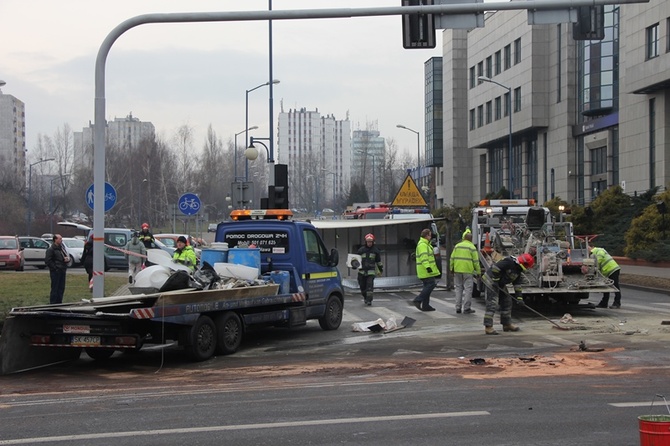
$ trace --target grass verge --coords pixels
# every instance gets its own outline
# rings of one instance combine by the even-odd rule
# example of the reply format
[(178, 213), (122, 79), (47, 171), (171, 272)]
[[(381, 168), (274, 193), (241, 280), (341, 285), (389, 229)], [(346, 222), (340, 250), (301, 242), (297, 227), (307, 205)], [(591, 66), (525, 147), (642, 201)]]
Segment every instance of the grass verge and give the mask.
[[(24, 271), (25, 272), (4, 272), (0, 274), (0, 311), (0, 324), (1, 326), (11, 308), (23, 306), (43, 305), (49, 303), (50, 285), (50, 277), (49, 273)], [(83, 274), (67, 274), (64, 298), (64, 302), (73, 302), (90, 298), (91, 294), (89, 290), (87, 276)], [(127, 284), (127, 276), (106, 276), (104, 295), (109, 297), (120, 287)]]

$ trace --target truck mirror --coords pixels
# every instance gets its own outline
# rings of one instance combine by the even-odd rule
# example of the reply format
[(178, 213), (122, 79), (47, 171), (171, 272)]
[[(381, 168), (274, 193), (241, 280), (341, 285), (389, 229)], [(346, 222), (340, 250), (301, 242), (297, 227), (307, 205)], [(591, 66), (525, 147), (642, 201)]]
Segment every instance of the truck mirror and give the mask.
[(329, 266), (335, 267), (338, 265), (339, 261), (339, 254), (337, 250), (338, 249), (332, 248), (331, 251), (329, 258)]

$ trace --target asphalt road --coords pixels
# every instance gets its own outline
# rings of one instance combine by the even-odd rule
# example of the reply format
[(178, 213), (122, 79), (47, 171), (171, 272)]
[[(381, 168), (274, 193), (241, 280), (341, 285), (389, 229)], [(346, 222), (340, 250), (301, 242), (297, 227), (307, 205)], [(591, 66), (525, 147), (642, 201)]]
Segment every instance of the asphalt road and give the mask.
[[(324, 332), (314, 322), (295, 330), (268, 330), (249, 334), (237, 354), (190, 364), (177, 348), (148, 349), (135, 355), (116, 354), (109, 362), (98, 363), (83, 354), (77, 362), (0, 378), (0, 444), (142, 445), (238, 445), (443, 444), (466, 445), (626, 445), (639, 444), (638, 415), (667, 412), (661, 398), (650, 408), (656, 394), (670, 395), (670, 326), (660, 324), (670, 318), (670, 299), (667, 295), (624, 288), (621, 310), (552, 307), (539, 309), (556, 322), (568, 312), (575, 322), (564, 325), (573, 329), (561, 331), (532, 313), (515, 308), (514, 318), (523, 331), (487, 337), (482, 331), (483, 300), (474, 300), (475, 315), (455, 315), (453, 292), (438, 290), (431, 301), (438, 311), (424, 313), (407, 304), (416, 291), (377, 293), (372, 307), (365, 307), (357, 294), (348, 295), (343, 325), (338, 331)], [(391, 319), (416, 318), (412, 328), (381, 334), (352, 332), (352, 323)], [(580, 342), (593, 351), (580, 351)]]

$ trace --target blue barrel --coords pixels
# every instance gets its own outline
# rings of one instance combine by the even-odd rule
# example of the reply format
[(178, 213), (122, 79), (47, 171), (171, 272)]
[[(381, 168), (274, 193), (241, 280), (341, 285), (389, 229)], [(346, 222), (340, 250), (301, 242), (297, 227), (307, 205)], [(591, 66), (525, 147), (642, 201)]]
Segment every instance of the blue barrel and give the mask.
[(202, 263), (207, 262), (213, 267), (215, 263), (228, 262), (228, 250), (211, 249), (207, 248), (202, 250), (200, 259)]
[(287, 271), (271, 271), (270, 274), (271, 279), (274, 283), (279, 284), (279, 294), (290, 294), (290, 273)]
[(228, 250), (228, 263), (236, 264), (257, 268), (260, 276), (261, 262), (260, 248), (233, 248)]

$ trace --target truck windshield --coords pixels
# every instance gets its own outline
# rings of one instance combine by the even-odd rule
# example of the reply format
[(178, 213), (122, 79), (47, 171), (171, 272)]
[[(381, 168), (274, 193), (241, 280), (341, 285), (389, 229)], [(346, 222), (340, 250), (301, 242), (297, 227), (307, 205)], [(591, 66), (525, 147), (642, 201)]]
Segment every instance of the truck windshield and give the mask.
[(317, 233), (312, 230), (305, 229), (303, 232), (304, 244), (305, 242), (306, 257), (307, 261), (319, 264), (323, 266), (328, 266), (329, 260), (329, 256), (327, 251)]

